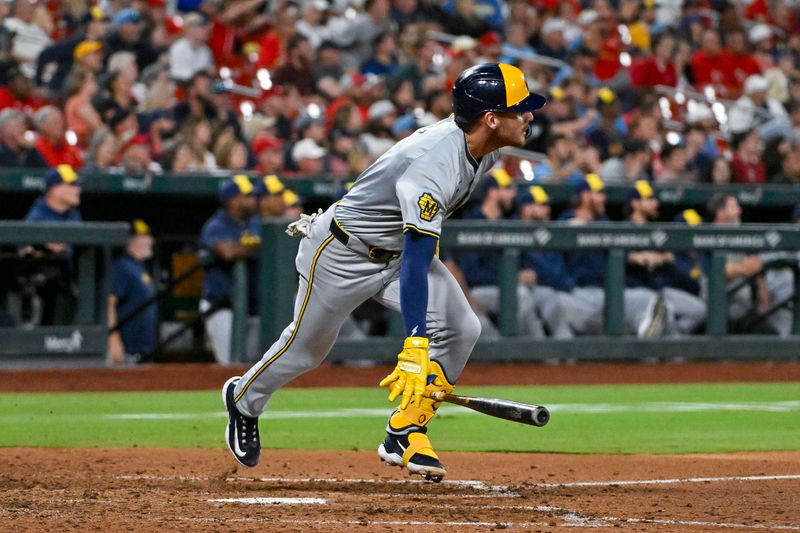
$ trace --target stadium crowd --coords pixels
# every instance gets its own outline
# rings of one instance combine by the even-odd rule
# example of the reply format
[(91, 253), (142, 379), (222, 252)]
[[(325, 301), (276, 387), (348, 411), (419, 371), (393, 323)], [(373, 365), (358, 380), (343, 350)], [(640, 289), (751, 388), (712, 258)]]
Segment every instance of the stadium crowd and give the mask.
[(654, 182), (796, 183), (800, 178), (800, 149), (795, 138), (800, 122), (800, 8), (788, 0), (740, 2), (722, 0), (516, 1), (480, 0), (350, 0), (264, 1), (174, 0), (101, 1), (87, 8), (84, 2), (0, 1), (0, 78), (0, 166), (37, 167), (66, 163), (81, 171), (170, 172), (357, 175), (392, 144), (420, 127), (450, 115), (450, 88), (459, 71), (481, 61), (505, 61), (519, 65), (550, 102), (536, 117), (536, 132), (527, 148), (542, 154), (534, 168), (514, 160), (506, 161), (512, 176), (539, 183), (578, 182), (587, 171), (597, 173), (608, 183), (647, 179)]
[[(517, 217), (536, 221), (551, 217), (545, 191), (534, 187), (517, 197), (515, 184), (571, 184), (575, 190), (575, 206), (557, 218), (583, 223), (606, 219), (602, 190), (606, 184), (628, 185), (630, 222), (641, 224), (657, 219), (651, 183), (800, 184), (800, 4), (787, 0), (736, 2), (725, 0), (510, 0), (304, 0), (267, 2), (263, 0), (102, 0), (94, 3), (33, 0), (0, 0), (0, 168), (60, 168), (47, 189), (72, 186), (63, 176), (67, 164), (86, 181), (95, 173), (219, 174), (233, 177), (221, 189), (222, 210), (214, 216), (231, 226), (223, 231), (207, 224), (200, 243), (214, 253), (226, 230), (240, 247), (223, 261), (252, 256), (258, 243), (239, 239), (253, 234), (248, 215), (279, 216), (302, 201), (289, 189), (293, 175), (348, 178), (357, 175), (394, 144), (416, 129), (450, 116), (452, 83), (461, 71), (476, 63), (501, 61), (518, 65), (549, 102), (536, 116), (525, 159), (507, 155), (485, 185), (483, 202), (465, 215), (469, 218)], [(520, 273), (520, 323), (527, 334), (561, 337), (597, 332), (603, 303), (601, 258), (528, 254)], [(626, 329), (637, 335), (696, 332), (705, 317), (697, 258), (645, 252), (629, 254)], [(497, 314), (496, 258), (464, 255), (447, 260), (483, 316)], [(738, 270), (731, 266), (731, 279), (758, 273), (762, 263), (751, 261)], [(728, 201), (717, 199), (706, 214), (712, 223)], [(243, 211), (237, 198), (256, 194), (262, 199)], [(245, 193), (241, 173), (255, 178), (256, 189)], [(700, 215), (682, 213), (680, 221), (693, 224)], [(491, 335), (491, 320), (485, 318), (484, 331)]]

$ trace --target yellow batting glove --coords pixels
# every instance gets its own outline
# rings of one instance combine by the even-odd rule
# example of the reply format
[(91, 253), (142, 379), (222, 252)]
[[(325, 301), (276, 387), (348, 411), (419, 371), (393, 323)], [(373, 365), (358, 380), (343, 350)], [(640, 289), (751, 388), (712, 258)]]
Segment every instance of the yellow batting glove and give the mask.
[(425, 391), (430, 366), (428, 350), (429, 342), (427, 338), (421, 337), (407, 337), (404, 342), (403, 349), (398, 356), (398, 363), (394, 371), (380, 382), (379, 387), (391, 387), (388, 399), (391, 403), (402, 393), (400, 409), (405, 409), (413, 398), (413, 404), (419, 407)]

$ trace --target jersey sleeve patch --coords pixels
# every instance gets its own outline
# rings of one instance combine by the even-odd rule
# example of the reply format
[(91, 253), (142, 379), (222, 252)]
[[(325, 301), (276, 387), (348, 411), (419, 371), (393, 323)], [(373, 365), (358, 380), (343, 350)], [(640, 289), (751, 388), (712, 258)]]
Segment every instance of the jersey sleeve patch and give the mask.
[(434, 199), (430, 193), (424, 192), (419, 198), (417, 203), (419, 207), (420, 213), (419, 215), (421, 220), (430, 222), (436, 215), (440, 208), (439, 203)]

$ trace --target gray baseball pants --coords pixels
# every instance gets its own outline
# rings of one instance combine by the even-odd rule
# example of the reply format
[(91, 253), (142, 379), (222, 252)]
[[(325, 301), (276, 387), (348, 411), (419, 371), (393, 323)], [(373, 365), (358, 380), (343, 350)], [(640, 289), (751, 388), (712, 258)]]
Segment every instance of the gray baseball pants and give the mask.
[[(329, 229), (334, 210), (333, 206), (312, 224), (308, 237), (302, 239), (296, 259), (296, 267), (300, 277), (293, 320), (259, 361), (242, 378), (234, 389), (237, 409), (246, 416), (260, 416), (272, 394), (282, 386), (303, 373), (315, 368), (325, 359), (336, 339), (343, 322), (358, 305), (371, 298), (393, 310), (400, 311), (400, 293), (399, 282), (400, 260), (377, 264), (351, 250), (334, 238)], [(432, 360), (438, 361), (447, 374), (446, 378), (452, 383), (459, 377), (480, 334), (480, 324), (456, 280), (439, 259), (435, 257), (428, 272), (428, 289), (427, 332), (430, 342), (429, 352)]]

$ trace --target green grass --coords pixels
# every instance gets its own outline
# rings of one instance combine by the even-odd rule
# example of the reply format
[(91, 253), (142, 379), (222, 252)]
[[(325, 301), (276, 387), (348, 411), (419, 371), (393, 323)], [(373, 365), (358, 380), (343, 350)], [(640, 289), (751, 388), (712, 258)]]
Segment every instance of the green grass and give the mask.
[[(544, 429), (525, 426), (445, 406), (429, 432), (439, 450), (506, 451), (539, 451), (573, 453), (691, 453), (756, 450), (800, 450), (800, 383), (772, 383), (766, 384), (624, 385), (602, 386), (460, 387), (458, 393), (503, 398), (554, 406), (551, 421)], [(69, 447), (223, 447), (224, 416), (219, 391), (195, 392), (101, 393), (36, 393), (0, 394), (0, 446)], [(390, 410), (385, 391), (377, 388), (287, 389), (277, 392), (261, 422), (262, 439), (267, 447), (315, 449), (374, 449), (382, 438), (386, 414)], [(167, 419), (118, 418), (130, 414), (167, 415)]]

